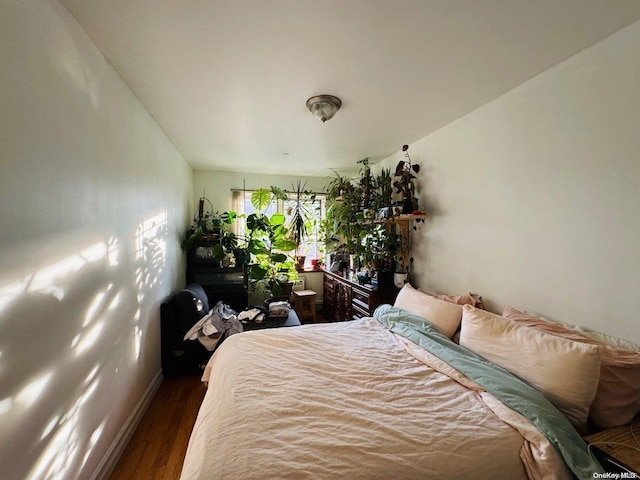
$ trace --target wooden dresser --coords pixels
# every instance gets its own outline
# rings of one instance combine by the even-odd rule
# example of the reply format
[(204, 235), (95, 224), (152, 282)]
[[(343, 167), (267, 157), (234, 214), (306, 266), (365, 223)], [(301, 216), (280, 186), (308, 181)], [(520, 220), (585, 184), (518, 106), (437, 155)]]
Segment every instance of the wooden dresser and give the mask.
[(376, 307), (384, 303), (393, 304), (398, 292), (397, 288), (387, 288), (381, 289), (367, 285), (361, 285), (344, 277), (340, 274), (324, 271), (323, 290), (323, 308), (325, 317), (331, 321), (340, 321), (356, 319), (372, 315)]

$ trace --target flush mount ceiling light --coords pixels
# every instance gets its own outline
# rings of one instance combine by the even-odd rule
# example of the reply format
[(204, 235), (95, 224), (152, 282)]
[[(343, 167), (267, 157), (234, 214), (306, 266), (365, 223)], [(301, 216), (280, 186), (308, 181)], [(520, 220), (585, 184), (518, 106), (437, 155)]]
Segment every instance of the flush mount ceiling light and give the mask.
[(340, 108), (342, 104), (340, 99), (331, 95), (318, 95), (308, 99), (306, 103), (307, 108), (311, 111), (313, 115), (324, 123), (325, 122), (333, 117)]

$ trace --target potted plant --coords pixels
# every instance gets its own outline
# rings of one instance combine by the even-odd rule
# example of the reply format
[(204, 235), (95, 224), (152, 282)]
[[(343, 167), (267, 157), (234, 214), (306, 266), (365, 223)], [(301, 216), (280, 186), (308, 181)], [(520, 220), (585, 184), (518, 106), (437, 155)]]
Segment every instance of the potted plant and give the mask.
[(394, 256), (397, 250), (398, 244), (398, 239), (396, 234), (385, 225), (380, 223), (364, 223), (364, 232), (360, 243), (361, 245), (360, 251), (361, 261), (372, 274), (372, 279), (375, 279), (379, 287), (386, 287), (391, 285), (393, 281)]
[(346, 177), (341, 175), (336, 171), (332, 169), (334, 173), (334, 177), (332, 177), (325, 188), (328, 200), (332, 202), (339, 201), (343, 201), (343, 196), (347, 190), (351, 189), (351, 184), (350, 180)]
[(373, 176), (370, 169), (369, 162), (369, 158), (367, 157), (363, 159), (356, 162), (363, 165), (362, 169), (360, 171), (360, 175), (359, 186), (362, 192), (361, 205), (363, 210), (367, 210), (371, 207), (372, 193), (374, 186)]
[(392, 205), (393, 183), (390, 170), (387, 168), (383, 168), (378, 176), (376, 176), (374, 180), (375, 188), (375, 206), (378, 220), (390, 217), (394, 214), (391, 209)]
[(397, 288), (402, 288), (408, 280), (410, 266), (413, 261), (413, 257), (407, 258), (401, 255), (400, 255), (395, 258), (395, 270), (393, 276), (394, 284)]
[(327, 209), (325, 215), (325, 220), (321, 223), (327, 251), (336, 253), (340, 252), (345, 254), (356, 253), (361, 237), (361, 226), (363, 215), (361, 208), (364, 189), (360, 182), (351, 181), (334, 171), (335, 175), (327, 186)]
[[(221, 213), (213, 210), (213, 206), (209, 200), (204, 196), (199, 199), (198, 213), (194, 217), (191, 225), (187, 231), (184, 239), (181, 244), (182, 250), (186, 252), (192, 251), (199, 243), (207, 242), (212, 244), (212, 257), (218, 261), (221, 261), (225, 254), (231, 252), (233, 248), (236, 248), (238, 240), (233, 232), (228, 232), (226, 228), (232, 224), (238, 216), (236, 212), (232, 211), (226, 211)], [(209, 209), (205, 209), (205, 205), (209, 205)]]
[(274, 199), (287, 199), (286, 194), (276, 186), (269, 189), (262, 188), (257, 190), (252, 194), (251, 201), (256, 211), (247, 217), (247, 236), (246, 251), (249, 256), (246, 262), (246, 277), (250, 285), (264, 283), (266, 289), (275, 297), (282, 296), (289, 281), (297, 278), (297, 272), (295, 268), (295, 261), (290, 254), (296, 247), (296, 243), (288, 237), (288, 231), (285, 225), (285, 216), (281, 213), (274, 213), (269, 217), (264, 213)]
[(409, 145), (403, 145), (402, 150), (405, 154), (406, 160), (401, 160), (396, 167), (395, 175), (398, 179), (393, 183), (397, 193), (402, 195), (402, 213), (405, 214), (411, 213), (418, 209), (417, 199), (415, 196), (415, 187), (413, 181), (416, 178), (414, 174), (420, 172), (420, 166), (417, 164), (412, 164), (408, 151)]
[(307, 202), (315, 200), (315, 194), (306, 190), (306, 181), (303, 185), (299, 178), (297, 183), (293, 188), (292, 195), (288, 196), (288, 210), (289, 220), (287, 224), (287, 228), (289, 232), (289, 237), (296, 245), (296, 252), (297, 270), (303, 270), (306, 257), (300, 249), (303, 242), (310, 234), (313, 221), (313, 217), (307, 206)]

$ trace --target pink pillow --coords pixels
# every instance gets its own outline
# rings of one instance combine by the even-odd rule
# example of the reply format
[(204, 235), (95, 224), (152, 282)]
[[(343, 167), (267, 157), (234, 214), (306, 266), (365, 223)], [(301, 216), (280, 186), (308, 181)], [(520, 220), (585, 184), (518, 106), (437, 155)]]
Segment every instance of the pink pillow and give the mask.
[(420, 288), (416, 289), (421, 292), (447, 302), (459, 305), (464, 305), (466, 304), (474, 306), (474, 307), (483, 309), (482, 297), (479, 295), (470, 293), (466, 295), (453, 295), (433, 293), (427, 292)]
[(460, 323), (462, 316), (462, 306), (447, 302), (421, 292), (412, 287), (410, 283), (406, 283), (399, 293), (395, 301), (394, 306), (401, 308), (428, 320), (434, 324), (438, 330), (450, 338), (454, 335)]
[(583, 427), (587, 421), (589, 408), (596, 394), (601, 361), (598, 346), (572, 341), (530, 328), (489, 312), (465, 305), (463, 311), (460, 339), (460, 344), (488, 360), (501, 366), (539, 390), (577, 427)]
[(627, 424), (640, 412), (640, 352), (620, 347), (614, 343), (605, 341), (607, 337), (603, 335), (590, 338), (575, 330), (570, 327), (521, 312), (511, 307), (506, 307), (503, 312), (504, 317), (523, 325), (560, 337), (588, 344), (598, 345), (600, 349), (601, 361), (600, 379), (595, 397), (589, 411), (589, 417), (594, 424), (602, 428), (610, 428)]

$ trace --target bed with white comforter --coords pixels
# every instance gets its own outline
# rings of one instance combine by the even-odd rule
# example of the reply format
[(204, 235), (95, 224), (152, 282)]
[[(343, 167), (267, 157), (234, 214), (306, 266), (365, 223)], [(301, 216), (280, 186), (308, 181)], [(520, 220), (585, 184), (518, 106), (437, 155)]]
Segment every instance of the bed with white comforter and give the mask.
[[(399, 323), (400, 310), (387, 306), (380, 319), (367, 318), (356, 321), (246, 332), (229, 337), (211, 358), (205, 372), (208, 389), (194, 426), (181, 476), (181, 480), (228, 479), (497, 479), (542, 479), (591, 478), (601, 467), (591, 458), (578, 434), (552, 405), (533, 406), (533, 420), (525, 418), (532, 412), (518, 412), (518, 401), (529, 409), (532, 392), (522, 400), (510, 398), (523, 387), (510, 385), (505, 391), (489, 392), (495, 370), (463, 372), (462, 364), (478, 364), (476, 357), (467, 357), (460, 347), (416, 316), (408, 326)], [(414, 328), (436, 338), (427, 341), (435, 344), (434, 353), (401, 330)], [(561, 425), (541, 425), (539, 416)], [(452, 346), (454, 358), (441, 352)], [(560, 430), (549, 434), (548, 427)]]

